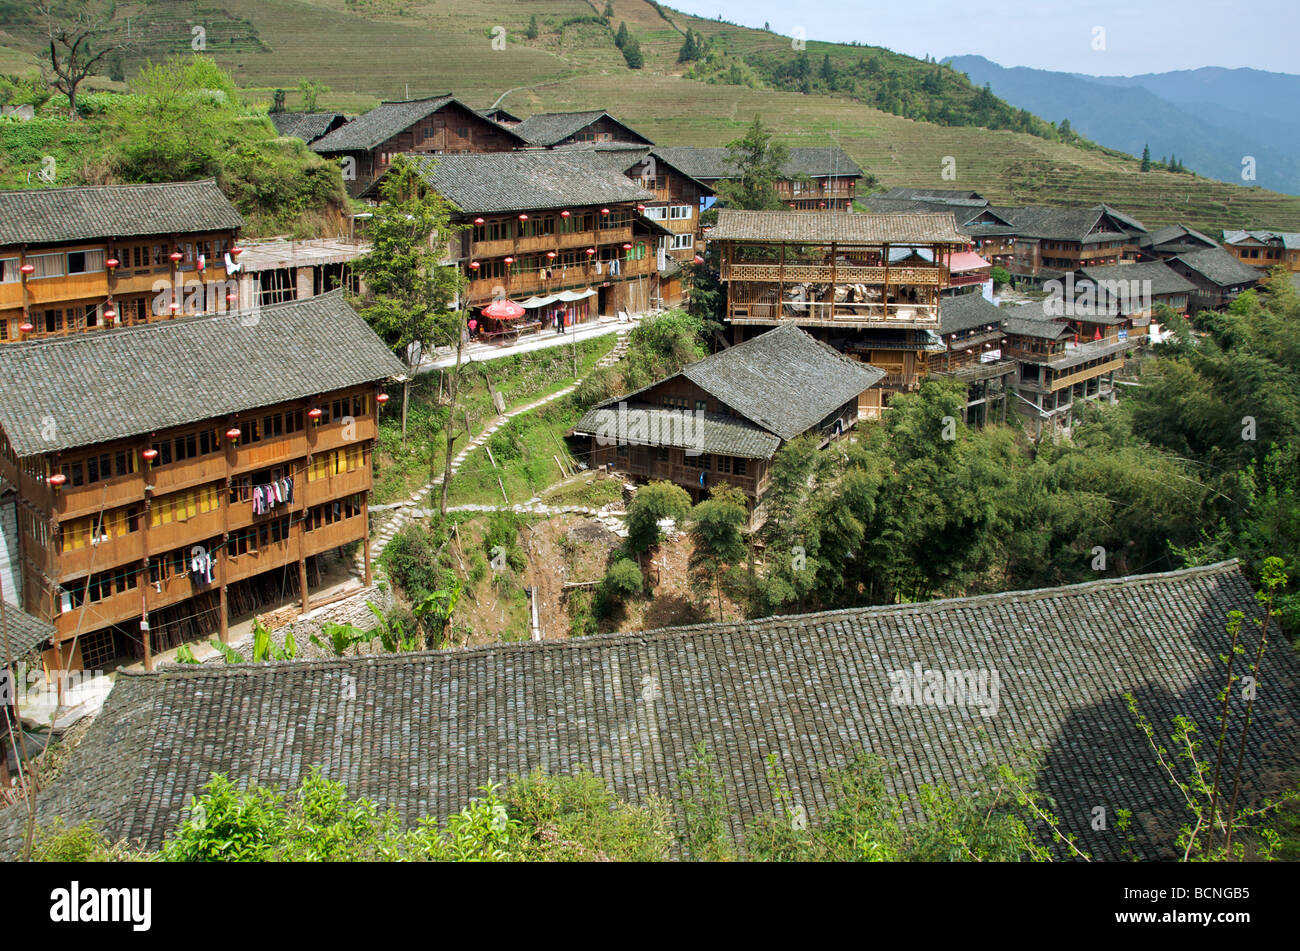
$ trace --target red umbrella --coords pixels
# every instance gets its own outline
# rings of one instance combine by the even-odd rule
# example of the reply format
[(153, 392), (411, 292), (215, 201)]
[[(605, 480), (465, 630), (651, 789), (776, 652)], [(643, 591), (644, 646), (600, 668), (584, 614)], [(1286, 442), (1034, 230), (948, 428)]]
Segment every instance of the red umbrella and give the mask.
[(520, 317), (525, 314), (525, 308), (511, 300), (506, 299), (495, 301), (481, 310), (485, 316), (495, 319), (508, 319)]

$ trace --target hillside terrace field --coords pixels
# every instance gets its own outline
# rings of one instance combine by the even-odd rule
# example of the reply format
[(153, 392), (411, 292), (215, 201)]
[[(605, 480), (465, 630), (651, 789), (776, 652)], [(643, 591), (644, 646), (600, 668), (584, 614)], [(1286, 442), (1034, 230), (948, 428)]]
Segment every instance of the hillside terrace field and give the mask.
[[(824, 145), (836, 142), (884, 186), (921, 185), (977, 189), (996, 203), (1093, 204), (1104, 200), (1154, 227), (1177, 222), (1212, 231), (1231, 226), (1300, 230), (1300, 198), (1226, 184), (1183, 174), (1138, 171), (1139, 161), (1104, 150), (1079, 148), (1022, 133), (917, 122), (844, 98), (687, 80), (676, 58), (685, 28), (715, 37), (722, 48), (738, 52), (790, 49), (790, 38), (656, 8), (644, 0), (614, 0), (612, 26), (625, 21), (646, 55), (646, 69), (628, 70), (607, 26), (596, 21), (604, 0), (425, 0), (183, 0), (165, 5), (126, 5), (155, 26), (141, 41), (139, 56), (188, 51), (191, 25), (214, 23), (207, 50), (255, 100), (270, 102), (275, 87), (288, 89), (290, 109), (298, 105), (297, 81), (310, 77), (330, 87), (317, 108), (359, 113), (381, 100), (452, 92), (479, 108), (500, 102), (514, 113), (604, 108), (663, 145), (723, 145), (757, 114), (789, 145)], [(17, 72), (37, 54), (36, 35), (16, 24), (0, 36), (0, 68)], [(877, 48), (808, 42), (814, 63), (829, 52), (835, 62), (855, 60)], [(506, 49), (493, 50), (490, 36), (497, 25), (507, 31)], [(523, 38), (529, 17), (536, 15), (540, 31), (536, 41)], [(955, 160), (956, 178), (944, 179), (940, 172), (946, 156)], [(921, 71), (934, 65), (886, 54)]]

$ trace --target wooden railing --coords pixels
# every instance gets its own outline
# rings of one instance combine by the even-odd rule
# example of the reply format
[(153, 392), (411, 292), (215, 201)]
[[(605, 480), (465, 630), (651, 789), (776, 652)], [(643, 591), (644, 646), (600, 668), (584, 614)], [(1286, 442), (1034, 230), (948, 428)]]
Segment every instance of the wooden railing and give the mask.
[(805, 282), (822, 283), (881, 285), (887, 283), (891, 286), (913, 285), (940, 286), (947, 282), (947, 270), (942, 267), (924, 267), (912, 265), (895, 267), (846, 265), (840, 266), (796, 264), (728, 264), (723, 262), (721, 280), (792, 284)]
[(632, 240), (632, 226), (571, 233), (476, 242), (471, 242), (471, 255), (476, 261), (509, 255), (542, 254), (550, 250), (596, 247), (612, 244), (622, 244)]
[(932, 305), (914, 304), (889, 304), (793, 302), (787, 301), (779, 314), (775, 302), (742, 303), (738, 302), (729, 305), (729, 318), (736, 323), (772, 323), (783, 321), (803, 324), (808, 323), (879, 324), (897, 326), (938, 326), (938, 308)]

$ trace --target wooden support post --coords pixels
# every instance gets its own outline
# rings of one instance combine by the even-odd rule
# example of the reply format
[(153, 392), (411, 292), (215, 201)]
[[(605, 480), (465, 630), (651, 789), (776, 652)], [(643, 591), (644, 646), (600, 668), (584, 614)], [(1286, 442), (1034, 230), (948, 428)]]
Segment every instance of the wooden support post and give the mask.
[(302, 609), (305, 614), (309, 609), (309, 595), (306, 564), (305, 547), (306, 511), (298, 523), (298, 571)]
[(363, 503), (363, 531), (362, 542), (364, 558), (364, 583), (367, 588), (373, 583), (372, 558), (369, 536), (369, 518), (368, 495)]

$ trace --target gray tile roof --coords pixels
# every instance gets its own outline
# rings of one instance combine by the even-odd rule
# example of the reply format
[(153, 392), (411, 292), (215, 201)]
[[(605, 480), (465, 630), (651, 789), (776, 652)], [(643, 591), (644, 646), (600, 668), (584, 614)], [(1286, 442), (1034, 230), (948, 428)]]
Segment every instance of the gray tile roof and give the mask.
[(853, 400), (884, 377), (884, 372), (868, 364), (852, 360), (793, 324), (786, 324), (714, 354), (684, 368), (681, 374), (750, 420), (787, 441), (799, 436), (849, 400)]
[(1193, 284), (1161, 261), (1155, 261), (1120, 265), (1086, 267), (1081, 269), (1080, 274), (1105, 288), (1105, 282), (1118, 281), (1136, 281), (1144, 284), (1149, 281), (1151, 295), (1159, 296), (1192, 292), (1195, 288)]
[(307, 143), (311, 143), (344, 124), (347, 120), (342, 113), (277, 112), (268, 114), (273, 125), (281, 136), (297, 137)]
[(1181, 224), (1176, 224), (1160, 228), (1141, 238), (1139, 243), (1143, 247), (1160, 248), (1167, 245), (1172, 245), (1191, 250), (1209, 247), (1217, 247), (1218, 243), (1204, 234)]
[(591, 408), (573, 429), (576, 435), (606, 438), (620, 443), (661, 446), (755, 459), (770, 459), (780, 446), (780, 439), (751, 422), (724, 414), (704, 413), (697, 423), (694, 414), (634, 400), (626, 400), (627, 413), (621, 413), (618, 401)]
[[(788, 158), (782, 169), (783, 174), (790, 178), (800, 175), (812, 177), (863, 177), (863, 172), (847, 153), (837, 147), (794, 147), (788, 149)], [(729, 149), (716, 147), (658, 146), (655, 151), (672, 164), (692, 177), (705, 181), (715, 181), (735, 177), (736, 169), (730, 158)]]
[(0, 190), (0, 246), (65, 242), (108, 238), (241, 229), (243, 218), (212, 179), (202, 181), (149, 184), (68, 187), (44, 189)]
[(717, 223), (708, 233), (709, 240), (734, 240), (758, 242), (780, 241), (823, 244), (833, 241), (846, 243), (879, 244), (883, 243), (906, 244), (945, 243), (966, 247), (967, 237), (958, 233), (951, 213), (865, 214), (840, 211), (749, 211), (723, 208), (719, 210)]
[[(8, 651), (15, 661), (44, 645), (45, 641), (55, 633), (54, 625), (33, 617), (6, 600), (4, 606), (9, 640)], [(4, 667), (6, 659), (6, 645), (4, 639), (4, 632), (0, 631), (0, 670)], [(0, 699), (0, 706), (4, 705)]]
[[(316, 764), (349, 790), (397, 810), (406, 822), (459, 811), (483, 785), (539, 768), (557, 774), (590, 766), (620, 798), (644, 802), (652, 793), (675, 799), (697, 743), (704, 741), (726, 786), (728, 809), (742, 822), (778, 811), (764, 756), (774, 753), (795, 801), (816, 817), (833, 797), (826, 772), (865, 749), (896, 765), (888, 790), (915, 795), (922, 783), (967, 789), (987, 763), (1010, 761), (1025, 744), (1043, 755), (1037, 785), (1056, 800), (1062, 828), (1098, 859), (1122, 859), (1124, 835), (1091, 830), (1094, 807), (1131, 809), (1138, 857), (1167, 857), (1186, 806), (1157, 765), (1122, 696), (1129, 691), (1165, 741), (1174, 715), (1187, 715), (1208, 731), (1218, 710), (1227, 611), (1258, 615), (1251, 588), (1233, 562), (1165, 574), (1111, 579), (1071, 587), (569, 640), (519, 643), (439, 652), (254, 665), (210, 665), (151, 674), (120, 673), (104, 708), (55, 783), (38, 795), (38, 819), (97, 820), (108, 834), (158, 846), (214, 770), (226, 772), (240, 785), (293, 786)], [(1284, 643), (1271, 648), (1247, 743), (1242, 806), (1255, 804), (1269, 768), (1295, 763), (1299, 665)], [(998, 707), (991, 717), (973, 706), (899, 704), (889, 675), (914, 666), (927, 670), (998, 671)], [(0, 857), (11, 858), (19, 848), (26, 817), (19, 810), (0, 811)], [(1228, 747), (1235, 750), (1242, 705), (1234, 699)]]
[[(1009, 217), (1019, 234), (1044, 239), (1091, 243), (1120, 240), (1145, 231), (1141, 223), (1105, 205), (1099, 205), (1086, 208), (1031, 206), (1005, 209), (1005, 217)], [(1098, 232), (1092, 230), (1108, 216), (1114, 226)]]
[[(311, 144), (313, 150), (323, 153), (334, 153), (354, 151), (370, 151), (430, 115), (452, 104), (457, 105), (474, 115), (480, 114), (453, 96), (442, 96), (413, 100), (387, 101)], [(521, 144), (525, 141), (514, 128), (492, 123), (498, 128), (516, 137)]]
[(1000, 324), (1005, 318), (1003, 310), (988, 300), (979, 291), (952, 296), (945, 296), (940, 299), (940, 333), (945, 335), (991, 324)]
[(1187, 252), (1170, 259), (1171, 262), (1176, 261), (1200, 275), (1210, 282), (1221, 287), (1227, 287), (1243, 284), (1253, 284), (1261, 279), (1260, 271), (1237, 259), (1232, 253), (1220, 247)]
[(532, 115), (510, 128), (531, 144), (541, 146), (551, 146), (561, 142), (602, 118), (607, 118), (616, 123), (636, 141), (646, 144), (652, 144), (650, 140), (603, 110), (563, 113), (540, 113)]
[(25, 457), (139, 435), (401, 375), (405, 369), (338, 290), (314, 298), (225, 315), (191, 317), (0, 347), (0, 424), (18, 456)]
[(1224, 242), (1228, 244), (1249, 244), (1251, 239), (1262, 244), (1278, 246), (1286, 250), (1293, 250), (1300, 249), (1300, 233), (1281, 232), (1262, 230), (1235, 230), (1223, 232)]
[(611, 166), (608, 160), (590, 151), (528, 151), (474, 154), (409, 155), (423, 178), (432, 188), (467, 215), (517, 211), (556, 209), (621, 202), (652, 200), (654, 195)]

